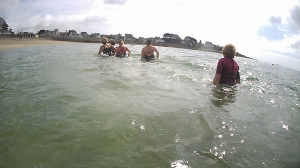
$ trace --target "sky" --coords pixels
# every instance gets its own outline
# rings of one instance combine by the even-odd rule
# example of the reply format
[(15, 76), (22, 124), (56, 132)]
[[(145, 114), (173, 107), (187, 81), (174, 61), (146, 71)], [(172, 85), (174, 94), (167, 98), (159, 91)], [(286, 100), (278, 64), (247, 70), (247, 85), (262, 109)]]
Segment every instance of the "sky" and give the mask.
[(209, 41), (217, 45), (223, 46), (227, 44), (234, 44), (238, 52), (250, 57), (272, 64), (277, 64), (300, 71), (300, 0), (0, 0), (0, 17), (4, 18), (9, 27), (15, 32), (22, 31), (26, 31), (36, 33), (41, 29), (50, 30), (59, 29), (60, 33), (69, 30), (75, 30), (79, 33), (82, 32), (106, 34), (131, 34), (136, 37), (163, 37), (163, 34), (168, 33), (178, 34), (183, 40), (185, 36), (190, 36), (203, 43)]

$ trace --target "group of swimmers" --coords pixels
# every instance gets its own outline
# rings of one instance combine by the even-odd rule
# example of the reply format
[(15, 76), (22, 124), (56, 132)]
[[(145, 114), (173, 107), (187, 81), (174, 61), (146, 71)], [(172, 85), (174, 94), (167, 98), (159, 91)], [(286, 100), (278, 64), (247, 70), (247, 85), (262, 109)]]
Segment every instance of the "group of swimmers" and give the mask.
[[(127, 48), (129, 47), (124, 46), (124, 41), (122, 40), (119, 41), (119, 46), (115, 48), (115, 46), (114, 48), (115, 42), (113, 41), (109, 43), (107, 38), (103, 38), (102, 40), (102, 44), (104, 44), (100, 47), (98, 55), (103, 54), (110, 56), (114, 56), (119, 58), (126, 57), (127, 51), (128, 53), (128, 57), (130, 57), (131, 51)], [(155, 60), (154, 53), (155, 52), (157, 56), (156, 60), (157, 59), (159, 58), (159, 52), (157, 48), (151, 45), (151, 39), (148, 39), (146, 43), (147, 43), (147, 46), (142, 49), (141, 56), (141, 60), (148, 61)]]
[[(237, 83), (240, 83), (240, 80), (239, 67), (235, 60), (233, 59), (236, 53), (236, 49), (234, 45), (230, 44), (223, 46), (222, 53), (224, 57), (225, 58), (221, 58), (218, 62), (216, 73), (212, 83), (215, 85), (222, 84), (226, 84), (233, 85)], [(116, 49), (114, 46), (114, 42), (108, 43), (108, 39), (104, 38), (102, 41), (102, 45), (99, 50), (99, 55), (103, 53), (104, 54), (111, 56), (122, 57), (126, 57), (126, 52), (128, 52), (128, 57), (130, 57), (131, 51), (125, 46), (124, 45), (124, 41), (122, 40), (119, 41), (119, 45)], [(141, 56), (141, 60), (148, 61), (155, 60), (154, 53), (155, 52), (157, 56), (156, 60), (157, 59), (159, 58), (159, 52), (156, 47), (152, 46), (151, 43), (151, 39), (148, 39), (146, 43), (147, 43), (147, 46), (142, 49)]]
[(122, 57), (126, 57), (126, 52), (128, 52), (128, 57), (130, 57), (131, 51), (125, 46), (124, 45), (124, 41), (122, 40), (119, 41), (119, 46), (116, 48), (114, 47), (115, 43), (113, 40), (111, 43), (108, 43), (108, 38), (103, 38), (102, 40), (102, 44), (104, 44), (100, 47), (99, 51), (99, 55), (103, 53), (104, 54), (110, 56)]

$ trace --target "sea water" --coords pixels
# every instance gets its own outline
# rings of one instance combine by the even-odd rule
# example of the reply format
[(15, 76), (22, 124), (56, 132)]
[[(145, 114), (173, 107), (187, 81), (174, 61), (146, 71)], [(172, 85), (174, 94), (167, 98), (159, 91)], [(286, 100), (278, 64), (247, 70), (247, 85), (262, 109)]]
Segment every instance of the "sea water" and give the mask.
[(203, 167), (284, 167), (295, 168), (300, 166), (300, 88), (299, 83), (300, 72), (295, 70), (254, 60), (238, 57), (234, 58), (240, 67), (241, 84), (232, 87), (224, 86), (215, 87), (211, 84), (215, 73), (218, 60), (223, 56), (217, 53), (173, 48), (157, 47), (160, 52), (159, 60), (148, 63), (140, 62), (141, 45), (127, 45), (132, 52), (130, 59), (98, 56), (99, 44), (77, 44), (50, 45), (21, 48), (0, 51), (0, 167), (9, 168), (20, 167), (24, 168), (47, 167), (149, 167), (153, 168), (184, 167), (198, 168)]

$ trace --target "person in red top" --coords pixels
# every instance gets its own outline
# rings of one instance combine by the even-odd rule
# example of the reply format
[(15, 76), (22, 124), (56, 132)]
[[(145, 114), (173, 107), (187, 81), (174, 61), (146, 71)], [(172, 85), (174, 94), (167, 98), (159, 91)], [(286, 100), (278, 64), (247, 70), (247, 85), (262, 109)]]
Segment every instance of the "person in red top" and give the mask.
[(119, 41), (119, 46), (117, 48), (117, 52), (116, 57), (126, 57), (126, 51), (128, 51), (128, 57), (130, 57), (131, 52), (126, 46), (122, 46), (124, 45), (124, 41), (122, 40)]
[(224, 58), (220, 59), (218, 63), (216, 72), (215, 76), (213, 80), (213, 84), (215, 85), (222, 84), (226, 84), (233, 85), (237, 83), (240, 83), (240, 79), (239, 68), (238, 64), (233, 60), (234, 56), (236, 53), (236, 49), (232, 44), (228, 44), (223, 47), (222, 52)]

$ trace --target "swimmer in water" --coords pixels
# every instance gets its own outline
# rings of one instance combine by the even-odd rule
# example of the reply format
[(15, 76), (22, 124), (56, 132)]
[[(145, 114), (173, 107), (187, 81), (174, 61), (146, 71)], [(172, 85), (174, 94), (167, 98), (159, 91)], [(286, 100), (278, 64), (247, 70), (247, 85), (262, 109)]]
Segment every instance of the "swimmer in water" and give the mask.
[(116, 52), (116, 49), (112, 44), (108, 43), (108, 39), (107, 38), (103, 38), (102, 40), (102, 44), (104, 44), (100, 47), (98, 55), (100, 55), (102, 53), (110, 56), (114, 56)]
[(125, 46), (124, 45), (124, 41), (122, 40), (119, 41), (119, 46), (115, 49), (117, 49), (117, 52), (116, 57), (126, 57), (126, 52), (128, 52), (128, 57), (130, 57), (131, 51)]
[(155, 56), (154, 58), (154, 52), (156, 52), (157, 58), (158, 60), (159, 56), (159, 52), (156, 47), (152, 46), (151, 43), (152, 42), (151, 39), (148, 39), (147, 42), (147, 46), (142, 49), (141, 56), (141, 60), (149, 61), (154, 60)]
[(222, 84), (226, 84), (233, 85), (237, 83), (240, 83), (240, 79), (239, 68), (238, 64), (233, 60), (234, 56), (236, 53), (236, 49), (232, 44), (228, 44), (223, 47), (222, 52), (224, 58), (220, 59), (218, 63), (216, 72), (215, 76), (213, 80), (213, 84), (215, 85)]

